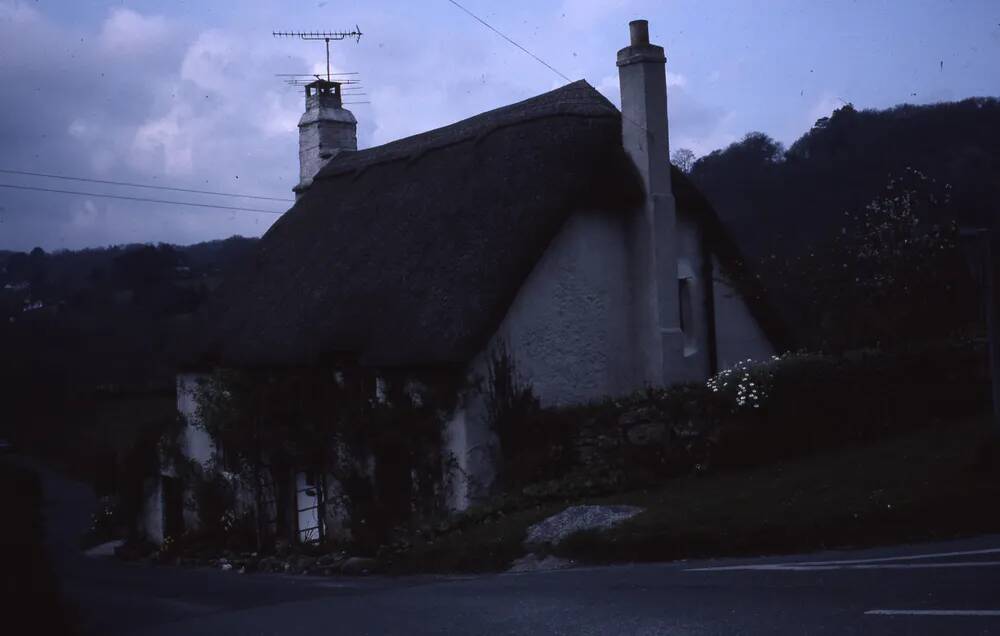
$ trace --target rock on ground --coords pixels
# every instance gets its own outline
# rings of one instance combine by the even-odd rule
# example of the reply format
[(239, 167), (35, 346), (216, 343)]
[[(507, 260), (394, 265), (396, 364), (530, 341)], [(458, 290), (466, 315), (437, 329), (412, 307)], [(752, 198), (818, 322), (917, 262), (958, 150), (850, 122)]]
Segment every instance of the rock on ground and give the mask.
[(116, 550), (124, 544), (124, 541), (120, 540), (114, 540), (93, 547), (85, 551), (85, 555), (89, 557), (110, 557), (115, 556)]
[(606, 530), (642, 512), (643, 508), (622, 505), (616, 506), (583, 505), (570, 507), (529, 527), (524, 545), (528, 548), (557, 545), (574, 533), (586, 530)]
[(511, 572), (526, 572), (563, 569), (573, 566), (573, 562), (568, 560), (549, 555), (544, 557), (540, 557), (536, 554), (530, 553), (514, 561), (508, 571)]

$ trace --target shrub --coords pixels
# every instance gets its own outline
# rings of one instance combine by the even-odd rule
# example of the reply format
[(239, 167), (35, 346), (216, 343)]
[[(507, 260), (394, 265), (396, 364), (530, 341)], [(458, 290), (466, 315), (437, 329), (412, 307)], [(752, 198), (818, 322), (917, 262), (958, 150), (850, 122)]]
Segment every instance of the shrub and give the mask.
[(91, 516), (91, 522), (82, 540), (82, 547), (87, 548), (102, 544), (121, 537), (121, 516), (119, 512), (119, 506), (116, 498), (111, 496), (103, 496), (98, 501), (97, 509)]
[(922, 345), (903, 352), (887, 353), (876, 350), (859, 350), (836, 356), (799, 353), (773, 358), (748, 371), (764, 389), (757, 391), (761, 398), (753, 418), (739, 417), (739, 397), (730, 399), (734, 415), (725, 422), (715, 460), (717, 465), (728, 467), (744, 467), (853, 443), (866, 442), (925, 425), (936, 419), (964, 417), (989, 407), (989, 387), (985, 348), (975, 340), (956, 340)]
[(503, 423), (506, 492), (536, 500), (573, 498), (644, 487), (674, 476), (717, 470), (740, 469), (853, 444), (865, 443), (944, 419), (964, 418), (989, 408), (990, 398), (985, 343), (970, 338), (915, 345), (904, 351), (857, 350), (841, 355), (792, 352), (757, 362), (745, 360), (703, 382), (638, 392), (620, 399), (571, 408), (553, 409), (532, 408), (507, 410)]

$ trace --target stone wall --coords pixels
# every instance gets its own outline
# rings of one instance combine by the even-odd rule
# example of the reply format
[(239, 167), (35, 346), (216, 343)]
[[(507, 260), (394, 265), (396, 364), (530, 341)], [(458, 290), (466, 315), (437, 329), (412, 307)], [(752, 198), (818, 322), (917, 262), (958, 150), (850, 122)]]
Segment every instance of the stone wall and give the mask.
[(711, 460), (710, 451), (718, 436), (720, 420), (704, 391), (696, 388), (677, 387), (651, 396), (556, 412), (543, 410), (534, 426), (551, 427), (564, 431), (567, 456), (562, 459), (562, 474), (554, 474), (523, 487), (523, 494), (541, 497), (581, 496), (638, 487), (670, 477), (707, 470)]

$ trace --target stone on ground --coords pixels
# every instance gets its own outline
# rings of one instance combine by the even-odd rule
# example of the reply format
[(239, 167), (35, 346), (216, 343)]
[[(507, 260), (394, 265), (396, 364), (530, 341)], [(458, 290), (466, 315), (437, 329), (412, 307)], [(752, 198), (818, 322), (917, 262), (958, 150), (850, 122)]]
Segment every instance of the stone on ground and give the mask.
[(574, 562), (550, 555), (544, 557), (540, 557), (534, 553), (530, 553), (514, 561), (508, 571), (511, 572), (526, 572), (550, 570), (564, 569), (572, 566)]
[(115, 556), (115, 551), (124, 544), (124, 540), (114, 540), (93, 547), (85, 551), (85, 555), (89, 557), (110, 557)]
[(524, 544), (527, 549), (548, 546), (555, 546), (574, 533), (587, 530), (606, 530), (642, 512), (643, 508), (622, 505), (614, 506), (588, 505), (570, 507), (529, 527)]

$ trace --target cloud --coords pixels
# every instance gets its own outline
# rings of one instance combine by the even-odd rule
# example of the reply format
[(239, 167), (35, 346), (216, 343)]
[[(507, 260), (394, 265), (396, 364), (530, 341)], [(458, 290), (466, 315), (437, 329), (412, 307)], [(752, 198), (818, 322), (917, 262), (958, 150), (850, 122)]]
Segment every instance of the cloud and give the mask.
[(186, 114), (187, 108), (180, 103), (164, 116), (146, 122), (137, 129), (134, 136), (131, 152), (131, 157), (135, 166), (148, 173), (161, 172), (170, 177), (191, 175), (193, 168), (193, 143), (189, 122), (181, 122), (190, 118)]
[(6, 0), (0, 3), (0, 22), (6, 22), (13, 26), (26, 26), (38, 22), (41, 18), (41, 14), (29, 4), (22, 2), (16, 2), (12, 0)]
[(145, 16), (129, 9), (115, 8), (103, 24), (98, 39), (100, 46), (108, 53), (120, 55), (150, 54), (158, 50), (171, 34), (171, 29), (166, 19), (161, 16)]
[(224, 32), (213, 29), (199, 34), (197, 38), (186, 50), (180, 69), (180, 77), (193, 83), (197, 86), (210, 91), (229, 92), (243, 78), (239, 64), (238, 55), (241, 49), (237, 40)]
[[(269, 37), (271, 27), (283, 27), (287, 11), (280, 3), (249, 3), (211, 26), (194, 22), (198, 12), (146, 12), (133, 7), (89, 12), (90, 21), (66, 22), (46, 5), (0, 0), (0, 82), (19, 89), (0, 93), (0, 164), (38, 171), (211, 190), (289, 197), (298, 177), (297, 124), (303, 108), (301, 89), (285, 86), (275, 74), (325, 70), (323, 43)], [(370, 31), (361, 41), (330, 43), (334, 72), (359, 72), (367, 104), (350, 105), (359, 123), (359, 146), (368, 147), (439, 127), (565, 84), (559, 76), (448, 4), (431, 12), (421, 3), (378, 4), (357, 0), (343, 0), (337, 9)], [(0, 205), (5, 208), (0, 248), (70, 248), (138, 240), (180, 242), (263, 233), (276, 216), (206, 210), (94, 198), (84, 207), (84, 198), (0, 190)], [(587, 78), (615, 104), (619, 103), (615, 52), (628, 41), (627, 21), (647, 3), (638, 0), (562, 0), (538, 6), (512, 5), (510, 11), (483, 14), (492, 24), (571, 78)], [(672, 133), (699, 153), (719, 132), (726, 113), (696, 100), (690, 75), (672, 67), (669, 78)], [(303, 5), (295, 20), (302, 23), (328, 18), (328, 9)], [(178, 195), (154, 197), (264, 207), (247, 201)], [(139, 195), (149, 192), (82, 186), (71, 189)], [(30, 181), (30, 185), (57, 187), (64, 183)]]
[[(672, 149), (688, 148), (700, 156), (734, 141), (739, 137), (730, 128), (734, 120), (734, 114), (730, 111), (708, 105), (699, 99), (694, 92), (688, 89), (688, 83), (685, 75), (667, 72), (670, 143)], [(594, 87), (611, 101), (615, 106), (620, 108), (620, 97), (619, 80), (617, 74), (604, 75)]]
[[(244, 59), (254, 68), (243, 70), (233, 63), (234, 52), (209, 48), (206, 41), (232, 43), (231, 34), (197, 30), (179, 20), (122, 9), (112, 10), (91, 27), (59, 23), (25, 4), (0, 1), (0, 84), (16, 88), (0, 92), (0, 165), (39, 172), (289, 197), (296, 165), (294, 125), (302, 105), (295, 94), (283, 91), (272, 75), (289, 59), (268, 50), (249, 52)], [(277, 216), (242, 213), (3, 189), (0, 193), (0, 204), (4, 209), (0, 249), (68, 248), (136, 241), (189, 242), (238, 234), (259, 235)], [(154, 195), (149, 191), (90, 184), (5, 176), (4, 183), (253, 207), (247, 201), (178, 195)], [(247, 80), (254, 72), (266, 76), (264, 82)]]

